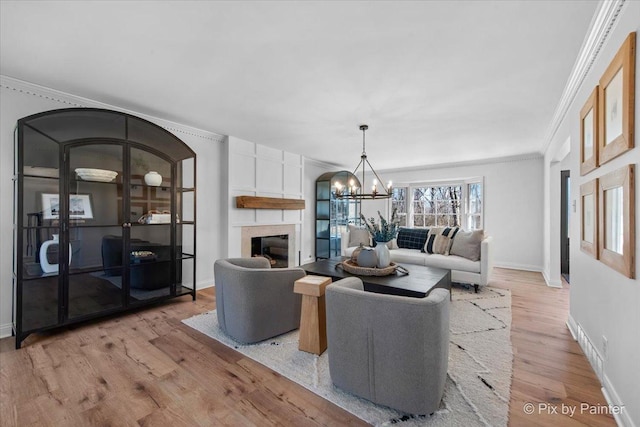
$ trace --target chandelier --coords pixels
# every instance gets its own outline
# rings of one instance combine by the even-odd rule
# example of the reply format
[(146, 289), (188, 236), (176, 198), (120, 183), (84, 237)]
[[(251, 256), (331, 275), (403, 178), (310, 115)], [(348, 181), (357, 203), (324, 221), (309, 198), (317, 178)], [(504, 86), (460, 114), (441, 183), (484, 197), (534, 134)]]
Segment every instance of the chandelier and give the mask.
[[(358, 127), (363, 133), (363, 145), (361, 159), (352, 174), (358, 176), (360, 166), (361, 168), (361, 178), (362, 188), (358, 187), (358, 183), (353, 178), (349, 181), (348, 185), (344, 185), (338, 181), (335, 182), (335, 193), (337, 198), (349, 198), (361, 200), (386, 199), (391, 197), (392, 193), (392, 183), (390, 180), (385, 188), (382, 181), (368, 160), (365, 148), (365, 132), (368, 128), (368, 125), (364, 124)], [(365, 172), (367, 164), (374, 178), (370, 193), (366, 193), (366, 189)]]

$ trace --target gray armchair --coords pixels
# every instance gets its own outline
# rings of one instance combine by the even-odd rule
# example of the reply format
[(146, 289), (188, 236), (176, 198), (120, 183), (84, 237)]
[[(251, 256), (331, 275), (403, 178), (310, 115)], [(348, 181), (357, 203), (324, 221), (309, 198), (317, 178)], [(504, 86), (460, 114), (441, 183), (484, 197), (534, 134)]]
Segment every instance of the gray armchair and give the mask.
[(409, 414), (431, 414), (439, 408), (444, 389), (448, 366), (450, 293), (445, 289), (434, 289), (426, 298), (413, 298), (365, 292), (360, 278), (350, 277), (333, 283), (326, 288), (326, 311), (329, 364), (331, 379), (337, 387), (378, 404), (384, 405)]
[(294, 281), (306, 276), (302, 268), (285, 268), (271, 269), (269, 261), (261, 256), (252, 258), (235, 258), (215, 261), (214, 272), (216, 295), (216, 306), (219, 325), (226, 334), (240, 343), (252, 343), (264, 340), (298, 328), (300, 323), (301, 295), (293, 293)]

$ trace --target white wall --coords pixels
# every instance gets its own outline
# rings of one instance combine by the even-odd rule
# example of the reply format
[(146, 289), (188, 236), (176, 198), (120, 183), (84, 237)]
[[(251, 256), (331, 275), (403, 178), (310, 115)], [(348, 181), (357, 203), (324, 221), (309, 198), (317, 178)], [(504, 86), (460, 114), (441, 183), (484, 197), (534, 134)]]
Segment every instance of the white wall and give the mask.
[[(397, 170), (377, 171), (384, 181), (392, 180), (395, 187), (400, 187), (404, 184), (429, 181), (456, 180), (484, 176), (484, 228), (487, 234), (494, 237), (494, 258), (496, 266), (535, 271), (542, 271), (543, 263), (542, 242), (543, 210), (543, 166), (542, 157), (506, 160), (472, 164), (464, 164), (439, 167), (418, 168), (405, 171)], [(364, 201), (361, 209), (366, 217), (377, 216), (377, 210), (385, 211), (385, 203), (378, 201)]]
[[(635, 148), (582, 177), (579, 169), (580, 135), (579, 112), (613, 57), (630, 32), (640, 32), (640, 1), (625, 2), (614, 26), (581, 86), (563, 121), (556, 132), (545, 157), (545, 169), (551, 169), (550, 163), (554, 154), (568, 137), (571, 141), (571, 162), (572, 191), (571, 202), (576, 201), (577, 209), (570, 224), (571, 248), (571, 283), (569, 324), (576, 335), (582, 330), (588, 339), (580, 341), (587, 355), (596, 366), (611, 403), (624, 406), (621, 416), (617, 418), (619, 423), (627, 426), (640, 425), (640, 344), (638, 329), (640, 322), (640, 284), (638, 279), (629, 279), (580, 250), (579, 219), (581, 214), (578, 199), (580, 185), (629, 164), (635, 164), (637, 171), (640, 154), (638, 134), (640, 127), (640, 107), (638, 102), (640, 90), (640, 55), (636, 52)], [(636, 238), (635, 247), (636, 273), (639, 265), (640, 246)], [(636, 213), (640, 199), (640, 187), (636, 179)], [(548, 181), (544, 197), (550, 197), (552, 191)], [(608, 344), (606, 353), (603, 344), (603, 335), (607, 338)], [(553, 220), (547, 211), (547, 222)], [(602, 366), (601, 373), (598, 368), (599, 360)]]
[[(55, 109), (75, 107), (97, 107), (123, 111), (118, 108), (7, 78), (2, 77), (0, 81), (0, 201), (0, 281), (0, 337), (11, 336), (12, 308), (12, 271), (13, 243), (12, 231), (13, 215), (13, 132), (18, 119), (39, 112)], [(223, 200), (220, 196), (220, 188), (211, 183), (227, 182), (222, 161), (223, 136), (127, 111), (132, 114), (145, 118), (169, 130), (181, 139), (197, 153), (197, 233), (198, 245), (196, 278), (199, 288), (213, 285), (213, 261), (223, 256), (226, 250), (225, 241), (220, 239), (221, 229), (220, 222), (215, 219), (227, 211), (223, 207)]]

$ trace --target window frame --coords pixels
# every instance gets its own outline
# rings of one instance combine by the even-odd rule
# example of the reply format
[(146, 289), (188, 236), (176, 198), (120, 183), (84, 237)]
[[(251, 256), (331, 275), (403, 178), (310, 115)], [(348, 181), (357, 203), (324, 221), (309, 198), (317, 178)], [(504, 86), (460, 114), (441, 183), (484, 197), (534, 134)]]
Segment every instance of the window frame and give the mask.
[[(414, 202), (413, 197), (415, 188), (446, 187), (461, 187), (460, 211), (460, 215), (461, 228), (467, 230), (484, 229), (485, 205), (485, 198), (486, 190), (484, 177), (474, 177), (466, 179), (452, 180), (425, 181), (395, 184), (394, 190), (405, 189), (405, 213), (400, 215), (406, 216), (406, 225), (403, 227), (414, 228), (428, 228), (431, 226), (416, 226), (414, 222)], [(480, 192), (479, 197), (481, 204), (479, 213), (470, 213), (471, 201), (470, 186), (475, 184), (480, 184)], [(479, 228), (471, 228), (472, 218), (479, 218)], [(389, 215), (393, 209), (394, 201), (393, 196), (389, 204)]]

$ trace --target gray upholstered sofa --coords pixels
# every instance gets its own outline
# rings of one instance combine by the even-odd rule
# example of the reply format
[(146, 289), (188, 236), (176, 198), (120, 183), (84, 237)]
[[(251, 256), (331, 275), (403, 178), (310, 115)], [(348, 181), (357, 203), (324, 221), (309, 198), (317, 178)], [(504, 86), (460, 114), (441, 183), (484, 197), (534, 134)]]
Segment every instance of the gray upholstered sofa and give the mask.
[(333, 283), (326, 288), (326, 313), (329, 363), (331, 379), (337, 387), (374, 402), (411, 414), (431, 414), (438, 409), (442, 398), (448, 369), (450, 292), (445, 289), (434, 289), (426, 298), (414, 298), (365, 292), (360, 278), (350, 277)]
[(294, 282), (306, 275), (302, 268), (285, 268), (271, 269), (269, 260), (260, 256), (253, 258), (237, 258), (217, 260), (214, 265), (214, 274), (216, 293), (216, 305), (218, 321), (222, 330), (233, 339), (241, 343), (253, 343), (267, 339), (298, 328), (300, 323), (301, 295), (293, 293)]
[[(400, 263), (415, 264), (447, 269), (451, 270), (451, 280), (454, 282), (474, 285), (477, 291), (478, 286), (486, 286), (489, 282), (492, 274), (493, 266), (493, 255), (492, 246), (493, 238), (490, 236), (485, 236), (481, 243), (480, 254), (480, 260), (474, 261), (459, 256), (453, 255), (429, 254), (416, 249), (395, 248), (390, 250), (392, 262)], [(349, 246), (350, 237), (348, 231), (341, 234), (341, 256), (350, 256), (357, 246)]]

